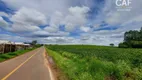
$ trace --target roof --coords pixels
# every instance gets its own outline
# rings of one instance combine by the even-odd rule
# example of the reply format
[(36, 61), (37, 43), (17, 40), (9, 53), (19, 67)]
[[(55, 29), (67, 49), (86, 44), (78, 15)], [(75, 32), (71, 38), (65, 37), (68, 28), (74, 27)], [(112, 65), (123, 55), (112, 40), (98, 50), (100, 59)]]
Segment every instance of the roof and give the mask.
[(25, 44), (23, 45), (29, 46), (31, 44)]
[(14, 44), (20, 45), (24, 45), (24, 43), (22, 42), (15, 42)]
[(24, 45), (29, 46), (31, 44), (25, 44), (22, 42), (16, 42), (13, 44), (20, 45)]

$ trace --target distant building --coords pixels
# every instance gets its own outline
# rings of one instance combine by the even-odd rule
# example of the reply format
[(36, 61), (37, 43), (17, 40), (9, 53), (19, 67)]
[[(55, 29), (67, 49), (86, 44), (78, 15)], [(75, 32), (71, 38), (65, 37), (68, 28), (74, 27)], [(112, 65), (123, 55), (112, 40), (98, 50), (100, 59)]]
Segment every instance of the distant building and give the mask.
[(0, 40), (0, 44), (12, 44), (12, 42), (7, 40)]
[(13, 52), (18, 50), (22, 50), (26, 49), (31, 48), (30, 44), (25, 44), (22, 42), (13, 42), (6, 40), (0, 40), (0, 54), (3, 53)]

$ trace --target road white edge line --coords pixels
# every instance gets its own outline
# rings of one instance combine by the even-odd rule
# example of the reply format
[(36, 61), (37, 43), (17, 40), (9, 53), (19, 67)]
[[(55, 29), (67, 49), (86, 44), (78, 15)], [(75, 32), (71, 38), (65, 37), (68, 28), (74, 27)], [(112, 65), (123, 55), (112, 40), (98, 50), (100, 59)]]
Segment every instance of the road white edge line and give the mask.
[[(50, 67), (48, 65), (49, 63), (47, 59), (45, 59), (46, 63), (45, 64), (49, 71), (50, 78), (51, 80), (55, 80), (52, 72)], [(44, 52), (43, 53), (44, 57), (46, 57), (45, 53), (46, 54), (45, 48), (44, 47)]]

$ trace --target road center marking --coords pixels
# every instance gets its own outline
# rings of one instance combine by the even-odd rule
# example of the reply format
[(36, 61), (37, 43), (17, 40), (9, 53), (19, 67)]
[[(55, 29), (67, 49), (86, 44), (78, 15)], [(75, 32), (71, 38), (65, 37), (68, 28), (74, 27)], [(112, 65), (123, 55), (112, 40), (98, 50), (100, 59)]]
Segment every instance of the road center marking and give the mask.
[(36, 54), (40, 51), (39, 49), (39, 51), (31, 56), (25, 61), (18, 66), (12, 71), (3, 78), (0, 80), (5, 80), (16, 71), (27, 62)]

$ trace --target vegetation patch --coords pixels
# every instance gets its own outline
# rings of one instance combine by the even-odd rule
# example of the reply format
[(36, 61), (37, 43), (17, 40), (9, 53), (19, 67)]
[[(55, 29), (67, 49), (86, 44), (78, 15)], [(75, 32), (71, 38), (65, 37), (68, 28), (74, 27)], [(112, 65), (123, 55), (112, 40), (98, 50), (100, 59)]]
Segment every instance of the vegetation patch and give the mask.
[(32, 50), (36, 48), (31, 48), (29, 49), (24, 50), (20, 50), (13, 52), (6, 53), (4, 54), (0, 54), (0, 62), (4, 61), (8, 59), (10, 59), (23, 54)]
[(59, 68), (68, 76), (70, 80), (141, 80), (142, 78), (142, 50), (140, 49), (127, 49), (112, 47), (99, 46), (81, 45), (49, 45), (51, 46), (47, 46), (47, 50), (50, 56), (52, 56), (56, 63)]
[(124, 42), (120, 43), (119, 46), (121, 48), (142, 48), (142, 27), (139, 31), (137, 30), (131, 30), (127, 32), (125, 32), (124, 37)]

